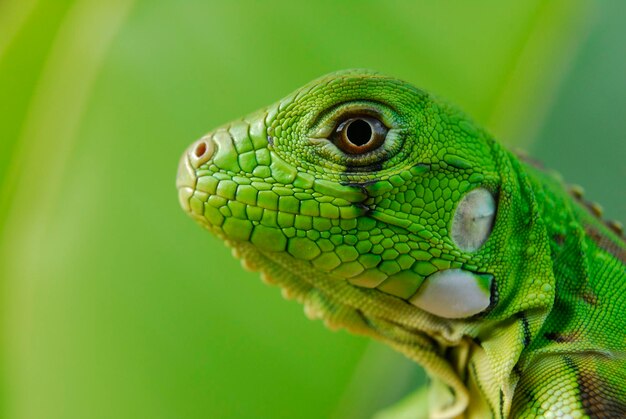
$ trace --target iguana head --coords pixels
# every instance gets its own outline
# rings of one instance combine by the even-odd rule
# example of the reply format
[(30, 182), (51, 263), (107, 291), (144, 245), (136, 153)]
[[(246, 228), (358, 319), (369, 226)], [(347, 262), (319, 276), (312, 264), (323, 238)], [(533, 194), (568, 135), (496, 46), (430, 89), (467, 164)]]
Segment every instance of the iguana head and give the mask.
[(234, 248), (249, 267), (262, 271), (266, 279), (281, 284), (291, 295), (304, 302), (309, 313), (323, 317), (331, 323), (376, 336), (397, 346), (410, 345), (435, 353), (432, 339), (453, 346), (468, 336), (480, 338), (480, 333), (489, 333), (488, 322), (503, 321), (525, 311), (550, 307), (553, 297), (552, 282), (538, 273), (549, 270), (549, 259), (528, 267), (522, 256), (527, 252), (547, 252), (534, 202), (508, 154), (461, 112), (405, 82), (368, 71), (344, 71), (317, 79), (273, 105), (209, 133), (191, 145), (181, 159), (177, 183), (181, 205), (195, 219)]

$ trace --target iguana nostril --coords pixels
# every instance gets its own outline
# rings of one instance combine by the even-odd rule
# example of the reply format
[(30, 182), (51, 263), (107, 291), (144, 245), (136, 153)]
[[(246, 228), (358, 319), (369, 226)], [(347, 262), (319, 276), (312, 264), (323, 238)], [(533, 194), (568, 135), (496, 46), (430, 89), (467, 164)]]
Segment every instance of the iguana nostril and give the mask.
[(197, 158), (201, 158), (206, 152), (207, 151), (207, 147), (205, 142), (201, 142), (196, 146), (195, 150), (195, 154)]
[(213, 141), (210, 136), (205, 136), (195, 143), (189, 150), (189, 155), (190, 161), (193, 167), (197, 168), (206, 163), (212, 158), (215, 152), (215, 146)]

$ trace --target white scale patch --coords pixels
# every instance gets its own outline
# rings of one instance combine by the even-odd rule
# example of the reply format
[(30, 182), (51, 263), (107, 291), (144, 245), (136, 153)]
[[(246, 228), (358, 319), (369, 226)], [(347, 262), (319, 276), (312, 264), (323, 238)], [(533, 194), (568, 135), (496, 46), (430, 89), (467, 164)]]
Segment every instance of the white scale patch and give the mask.
[(484, 188), (478, 188), (469, 192), (459, 203), (457, 207), (452, 221), (451, 234), (452, 239), (459, 249), (470, 252), (478, 250), (488, 238), (491, 232), (496, 210), (496, 204), (494, 198), (490, 192)]
[(449, 269), (432, 274), (426, 278), (418, 291), (410, 300), (412, 304), (423, 310), (440, 317), (452, 319), (457, 318), (465, 318), (479, 313), (486, 309), (490, 303), (491, 275), (480, 275), (460, 269)]

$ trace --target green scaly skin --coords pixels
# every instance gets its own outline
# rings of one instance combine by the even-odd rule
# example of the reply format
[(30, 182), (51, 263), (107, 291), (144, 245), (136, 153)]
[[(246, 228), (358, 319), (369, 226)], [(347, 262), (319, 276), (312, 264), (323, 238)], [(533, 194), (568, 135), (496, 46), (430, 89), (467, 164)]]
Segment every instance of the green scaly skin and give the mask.
[[(569, 193), (557, 177), (519, 160), (455, 108), (402, 81), (368, 71), (352, 70), (335, 73), (315, 80), (275, 104), (211, 132), (190, 147), (181, 160), (177, 183), (181, 205), (194, 219), (232, 247), (247, 268), (260, 271), (267, 282), (279, 284), (286, 295), (303, 303), (308, 316), (384, 341), (425, 367), (432, 379), (427, 407), (408, 404), (394, 412), (405, 417), (626, 417), (626, 318), (624, 314), (626, 287), (626, 246), (615, 225), (610, 228), (589, 210), (590, 205)], [(469, 193), (478, 189), (495, 198), (495, 219), (478, 246), (463, 245), (453, 236), (456, 210)], [(361, 154), (348, 154), (338, 146), (334, 132), (341, 121), (353, 115), (369, 115), (381, 121), (388, 130), (381, 146)], [(452, 289), (441, 285), (444, 277), (453, 279)]]

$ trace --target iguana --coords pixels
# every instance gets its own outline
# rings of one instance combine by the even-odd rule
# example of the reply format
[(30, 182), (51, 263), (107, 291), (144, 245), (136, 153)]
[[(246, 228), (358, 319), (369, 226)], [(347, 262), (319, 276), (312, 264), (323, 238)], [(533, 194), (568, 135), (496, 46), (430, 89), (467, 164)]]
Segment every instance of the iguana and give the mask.
[[(232, 248), (247, 268), (261, 272), (264, 281), (281, 285), (286, 295), (303, 303), (307, 316), (323, 319), (329, 327), (341, 327), (385, 342), (423, 366), (431, 378), (426, 416), (442, 418), (575, 417), (626, 417), (626, 244), (619, 224), (602, 222), (597, 206), (584, 201), (578, 189), (570, 190), (558, 177), (509, 152), (458, 109), (405, 82), (372, 71), (350, 70), (328, 75), (311, 82), (275, 104), (215, 130), (193, 143), (182, 156), (177, 177), (180, 204), (193, 218)], [(421, 416), (416, 409), (403, 414)]]

